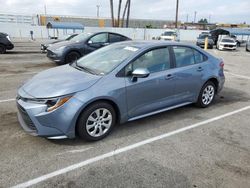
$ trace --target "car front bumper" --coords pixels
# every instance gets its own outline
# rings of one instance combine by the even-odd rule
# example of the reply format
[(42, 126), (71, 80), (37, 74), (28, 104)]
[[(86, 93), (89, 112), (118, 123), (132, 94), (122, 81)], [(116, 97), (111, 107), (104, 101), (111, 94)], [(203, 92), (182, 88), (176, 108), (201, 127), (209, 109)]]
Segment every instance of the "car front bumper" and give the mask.
[(64, 62), (64, 57), (62, 53), (58, 53), (52, 52), (52, 51), (47, 49), (47, 57), (55, 62), (61, 63), (59, 62)]
[(63, 105), (53, 111), (49, 112), (46, 111), (47, 107), (47, 104), (42, 104), (27, 102), (21, 98), (17, 99), (16, 101), (18, 112), (18, 119), (21, 126), (25, 131), (31, 135), (45, 137), (53, 139), (54, 138), (75, 138), (75, 125), (78, 114), (79, 108), (80, 110), (83, 104), (84, 103), (73, 97)]
[(8, 50), (12, 50), (14, 47), (15, 46), (11, 43), (8, 43), (6, 46), (7, 51)]
[(219, 49), (222, 50), (236, 50), (237, 46), (235, 45), (219, 45)]

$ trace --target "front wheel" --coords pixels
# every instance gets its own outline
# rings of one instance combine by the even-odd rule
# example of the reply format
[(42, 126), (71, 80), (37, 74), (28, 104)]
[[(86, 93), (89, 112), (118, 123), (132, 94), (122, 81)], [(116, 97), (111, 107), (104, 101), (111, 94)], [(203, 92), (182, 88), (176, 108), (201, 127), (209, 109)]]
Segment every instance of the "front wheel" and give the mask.
[(103, 102), (99, 102), (91, 105), (85, 110), (83, 112), (80, 116), (77, 123), (76, 128), (78, 135), (82, 138), (89, 141), (96, 141), (101, 139), (107, 136), (111, 131), (116, 121), (116, 113), (113, 107), (109, 103)]
[(198, 99), (196, 103), (197, 106), (203, 108), (208, 107), (213, 101), (215, 96), (216, 90), (215, 84), (213, 82), (209, 81), (202, 87), (202, 88), (199, 95)]
[(0, 44), (0, 54), (4, 54), (6, 51), (6, 50), (5, 46)]
[(68, 64), (73, 62), (80, 58), (80, 54), (78, 52), (72, 51), (74, 52), (70, 52), (66, 55), (65, 60), (65, 64)]

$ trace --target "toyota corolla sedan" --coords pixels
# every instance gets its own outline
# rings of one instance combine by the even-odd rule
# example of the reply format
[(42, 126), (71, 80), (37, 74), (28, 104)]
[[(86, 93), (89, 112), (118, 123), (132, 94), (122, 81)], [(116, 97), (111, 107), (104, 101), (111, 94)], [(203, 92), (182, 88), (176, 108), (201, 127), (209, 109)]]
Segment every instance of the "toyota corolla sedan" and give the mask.
[(186, 105), (193, 103), (202, 108), (207, 107), (213, 102), (215, 96), (223, 87), (225, 79), (223, 71), (224, 64), (222, 60), (216, 58), (199, 48), (195, 46), (182, 43), (168, 42), (133, 42), (128, 42), (116, 43), (98, 50), (70, 64), (50, 69), (39, 73), (26, 83), (19, 89), (16, 101), (18, 110), (18, 118), (20, 123), (24, 130), (30, 134), (54, 139), (67, 138), (73, 138), (77, 135), (87, 140), (99, 140), (108, 135), (116, 124), (134, 120)]

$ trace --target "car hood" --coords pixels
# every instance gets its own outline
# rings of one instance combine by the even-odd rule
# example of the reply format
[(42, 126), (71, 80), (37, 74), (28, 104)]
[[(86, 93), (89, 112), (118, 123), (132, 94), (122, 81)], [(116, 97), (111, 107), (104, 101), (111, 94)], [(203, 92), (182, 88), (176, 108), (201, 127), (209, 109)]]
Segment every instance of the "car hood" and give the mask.
[(70, 41), (63, 41), (56, 43), (52, 45), (48, 48), (49, 50), (53, 51), (61, 47), (66, 46), (68, 47), (78, 45), (81, 43), (79, 42), (77, 42), (69, 40)]
[(221, 42), (218, 44), (229, 45), (237, 45), (237, 43), (235, 42)]
[(159, 37), (162, 39), (170, 39), (171, 40), (175, 38), (176, 37), (172, 36), (163, 35)]
[(30, 80), (26, 83), (20, 88), (22, 90), (29, 95), (35, 98), (51, 98), (65, 95), (73, 93), (80, 91), (82, 91), (90, 87), (94, 84), (100, 79), (101, 79), (101, 76), (93, 75), (92, 74), (81, 71), (69, 65), (66, 65), (54, 68), (42, 72), (36, 75)]
[(65, 40), (61, 39), (59, 40), (51, 41), (44, 43), (43, 44), (43, 45), (47, 46), (51, 46), (50, 45), (58, 43), (63, 41)]

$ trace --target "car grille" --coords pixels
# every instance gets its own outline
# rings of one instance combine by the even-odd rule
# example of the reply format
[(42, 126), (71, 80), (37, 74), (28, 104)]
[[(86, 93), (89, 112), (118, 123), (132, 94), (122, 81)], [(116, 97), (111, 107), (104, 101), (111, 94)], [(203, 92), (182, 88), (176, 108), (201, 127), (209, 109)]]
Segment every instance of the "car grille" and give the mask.
[(236, 46), (233, 45), (224, 45), (224, 47), (228, 47), (231, 48)]
[(22, 106), (17, 103), (18, 111), (19, 111), (22, 118), (25, 124), (32, 130), (37, 130), (34, 124), (30, 118), (26, 111)]

